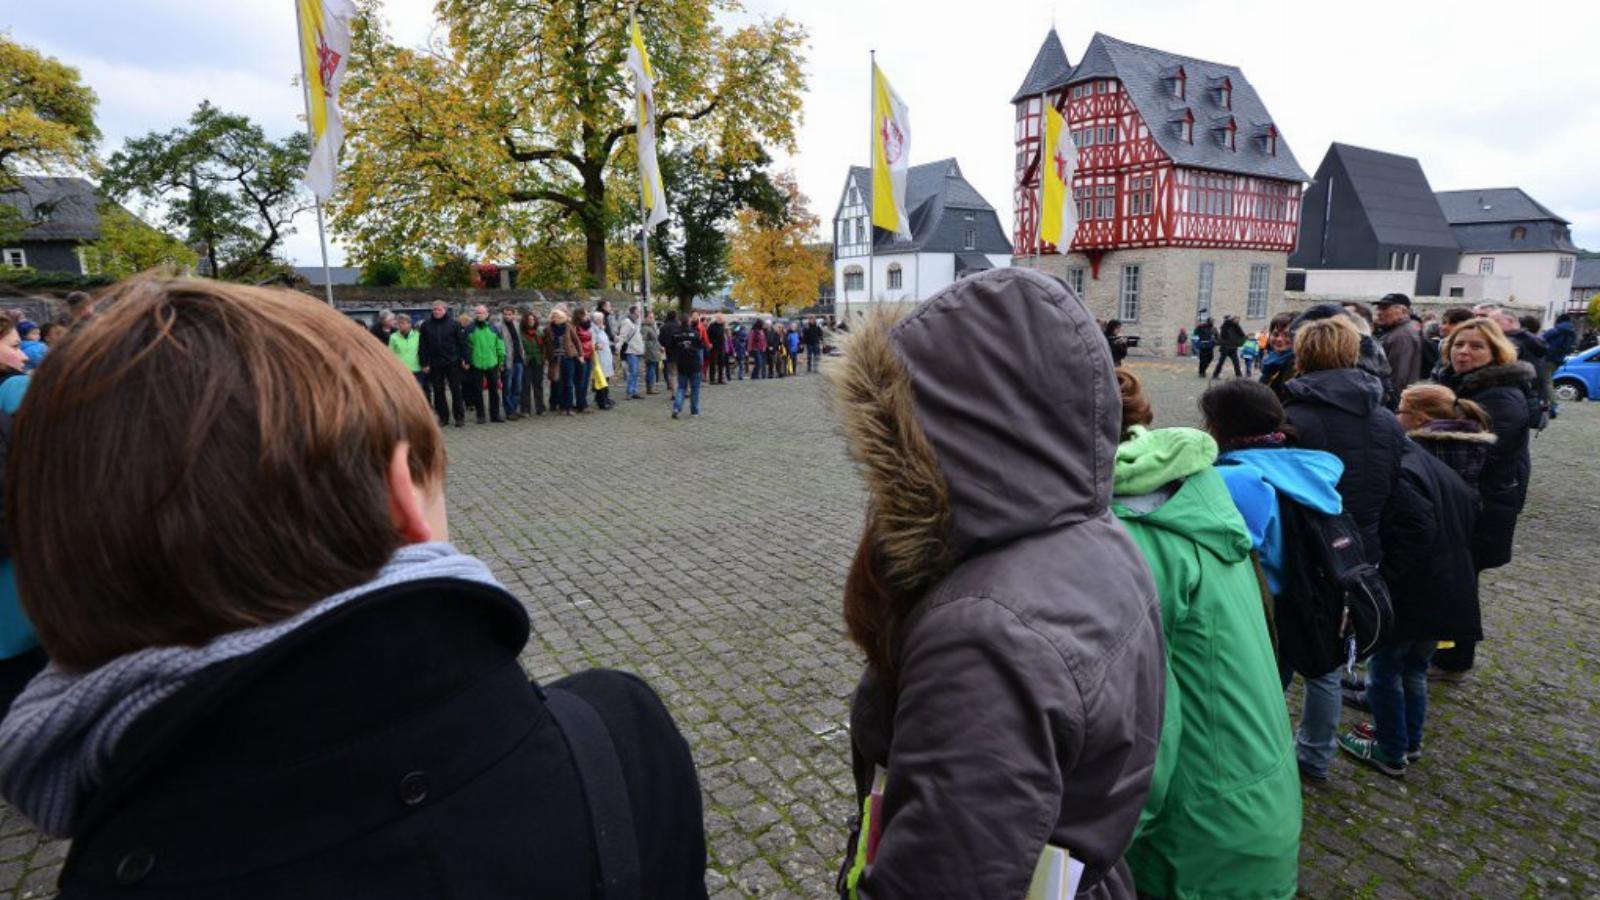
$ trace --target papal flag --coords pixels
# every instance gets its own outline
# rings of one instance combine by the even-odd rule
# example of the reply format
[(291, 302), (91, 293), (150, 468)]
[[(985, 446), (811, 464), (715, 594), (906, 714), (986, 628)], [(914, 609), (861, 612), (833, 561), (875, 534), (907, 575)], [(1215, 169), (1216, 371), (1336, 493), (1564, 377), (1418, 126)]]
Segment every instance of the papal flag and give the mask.
[(338, 154), (344, 135), (338, 108), (338, 93), (347, 71), (351, 40), (350, 23), (357, 12), (352, 0), (295, 0), (298, 6), (303, 77), (306, 88), (310, 135), (312, 149), (305, 181), (319, 201), (326, 201), (334, 191)]
[(905, 208), (906, 181), (909, 153), (909, 121), (907, 107), (893, 90), (882, 72), (873, 64), (873, 101), (872, 108), (873, 146), (872, 172), (873, 184), (871, 219), (873, 225), (896, 233), (907, 241), (912, 236)]
[(638, 121), (637, 126), (637, 152), (641, 181), (641, 193), (646, 211), (644, 227), (648, 229), (667, 219), (666, 199), (660, 175), (656, 152), (656, 112), (653, 91), (654, 74), (637, 20), (631, 22), (631, 44), (627, 54), (626, 65), (633, 76), (636, 87)]
[(1045, 101), (1046, 123), (1041, 163), (1039, 237), (1042, 243), (1050, 244), (1063, 254), (1068, 253), (1077, 228), (1077, 209), (1072, 193), (1072, 184), (1077, 165), (1076, 148), (1061, 113)]

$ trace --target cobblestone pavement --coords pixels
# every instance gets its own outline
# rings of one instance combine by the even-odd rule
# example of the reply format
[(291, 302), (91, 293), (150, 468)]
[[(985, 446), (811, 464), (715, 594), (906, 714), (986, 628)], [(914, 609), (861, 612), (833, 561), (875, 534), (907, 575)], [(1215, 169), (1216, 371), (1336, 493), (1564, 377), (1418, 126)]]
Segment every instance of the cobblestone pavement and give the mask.
[[(672, 422), (660, 396), (589, 416), (449, 430), (451, 535), (463, 549), (485, 558), (532, 614), (533, 636), (522, 660), (542, 680), (592, 665), (639, 671), (663, 694), (693, 745), (705, 793), (713, 897), (826, 897), (852, 806), (845, 707), (861, 661), (842, 636), (837, 601), (865, 499), (822, 401), (820, 377), (705, 388), (705, 416)], [(1600, 517), (1591, 470), (1600, 441), (1600, 405), (1581, 403), (1536, 440), (1533, 484), (1511, 565), (1485, 578), (1483, 593), (1488, 642), (1479, 651), (1479, 670), (1464, 684), (1437, 687), (1431, 698), (1426, 757), (1402, 783), (1340, 759), (1328, 787), (1307, 790), (1301, 891), (1308, 897), (1600, 896), (1600, 653), (1593, 571)], [(0, 898), (49, 896), (66, 845), (41, 840), (18, 814), (0, 806)], [(1147, 381), (1159, 425), (1193, 424), (1201, 381), (1184, 367), (1160, 363), (1134, 366)]]

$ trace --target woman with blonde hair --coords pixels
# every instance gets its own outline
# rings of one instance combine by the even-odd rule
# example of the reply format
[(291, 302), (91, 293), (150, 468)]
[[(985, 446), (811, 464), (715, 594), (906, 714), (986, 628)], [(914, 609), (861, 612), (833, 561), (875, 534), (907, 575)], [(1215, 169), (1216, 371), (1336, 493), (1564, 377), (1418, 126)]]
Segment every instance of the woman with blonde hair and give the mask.
[[(1482, 505), (1472, 540), (1474, 564), (1479, 572), (1504, 565), (1511, 560), (1516, 521), (1524, 504), (1531, 471), (1530, 432), (1539, 412), (1536, 373), (1531, 365), (1518, 361), (1516, 349), (1493, 319), (1479, 316), (1457, 325), (1443, 343), (1440, 354), (1447, 367), (1440, 374), (1439, 383), (1455, 392), (1457, 399), (1473, 402), (1488, 414), (1496, 440), (1486, 454), (1478, 484)], [(1436, 676), (1455, 681), (1474, 664), (1475, 643), (1465, 641), (1435, 655)]]

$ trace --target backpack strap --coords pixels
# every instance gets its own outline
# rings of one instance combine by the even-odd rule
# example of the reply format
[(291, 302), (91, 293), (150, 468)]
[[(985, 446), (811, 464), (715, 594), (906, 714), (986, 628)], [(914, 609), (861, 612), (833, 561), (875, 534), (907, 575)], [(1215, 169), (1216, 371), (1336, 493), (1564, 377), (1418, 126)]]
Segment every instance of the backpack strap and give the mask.
[(575, 692), (549, 687), (544, 692), (546, 703), (569, 748), (588, 804), (596, 854), (600, 872), (600, 897), (604, 900), (640, 900), (643, 891), (640, 859), (627, 787), (615, 745), (605, 724), (593, 706)]

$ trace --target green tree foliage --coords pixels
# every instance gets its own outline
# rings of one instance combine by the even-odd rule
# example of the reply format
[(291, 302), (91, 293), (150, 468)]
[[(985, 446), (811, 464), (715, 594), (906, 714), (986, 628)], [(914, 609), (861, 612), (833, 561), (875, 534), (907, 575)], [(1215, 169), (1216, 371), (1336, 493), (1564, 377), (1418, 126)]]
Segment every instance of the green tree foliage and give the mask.
[[(93, 91), (82, 83), (79, 71), (18, 42), (0, 31), (0, 194), (17, 190), (16, 176), (25, 172), (56, 174), (87, 171), (92, 165), (95, 144), (101, 136), (93, 118), (98, 100)], [(13, 237), (34, 223), (9, 204), (0, 203), (0, 239)]]
[(708, 296), (728, 284), (728, 245), (727, 229), (740, 209), (748, 209), (766, 220), (777, 221), (784, 217), (788, 198), (763, 170), (769, 159), (758, 147), (754, 156), (739, 160), (713, 159), (697, 149), (669, 151), (661, 156), (663, 179), (673, 198), (670, 221), (659, 225), (651, 236), (651, 252), (657, 266), (657, 292), (676, 298), (681, 311), (688, 312), (696, 296)]
[(1587, 307), (1587, 315), (1591, 326), (1600, 330), (1600, 293), (1591, 297)]
[[(362, 0), (364, 10), (355, 25), (351, 74), (342, 93), (348, 131), (341, 194), (335, 201), (334, 230), (361, 255), (376, 255), (435, 241), (477, 248), (490, 258), (511, 256), (554, 215), (582, 239), (589, 284), (607, 285), (607, 246), (637, 218), (637, 175), (631, 138), (636, 128), (632, 85), (625, 73), (629, 4), (608, 0), (438, 0), (438, 38), (422, 50), (395, 46), (379, 24), (377, 0)], [(740, 0), (643, 0), (635, 5), (656, 73), (660, 128), (681, 144), (704, 147), (713, 157), (735, 161), (757, 157), (761, 143), (793, 150), (806, 82), (803, 67), (804, 28), (784, 17), (727, 29), (717, 19), (743, 12)]]
[(101, 239), (84, 247), (84, 257), (90, 271), (118, 279), (159, 267), (190, 271), (198, 261), (197, 254), (183, 243), (148, 225), (115, 204), (106, 204), (101, 211)]
[(202, 250), (214, 276), (246, 281), (282, 268), (275, 255), (284, 238), (293, 232), (291, 219), (311, 206), (310, 195), (300, 182), (309, 156), (308, 137), (300, 132), (278, 141), (269, 140), (261, 128), (244, 116), (226, 113), (204, 101), (184, 125), (164, 133), (153, 132), (130, 140), (105, 163), (102, 188), (117, 201), (164, 207), (166, 227), (186, 235), (190, 244)]

